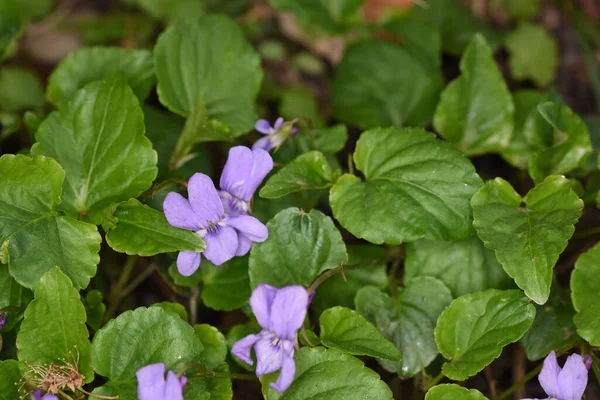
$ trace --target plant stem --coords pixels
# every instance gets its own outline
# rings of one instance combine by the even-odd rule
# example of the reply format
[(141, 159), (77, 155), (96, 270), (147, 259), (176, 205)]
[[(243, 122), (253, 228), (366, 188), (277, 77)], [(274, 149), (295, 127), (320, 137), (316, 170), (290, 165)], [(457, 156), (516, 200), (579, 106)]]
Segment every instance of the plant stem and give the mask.
[(204, 371), (197, 373), (193, 374), (193, 376), (198, 376), (203, 377), (201, 376), (212, 378), (220, 378), (233, 379), (253, 381), (258, 378), (254, 375), (246, 374), (228, 373), (224, 373), (211, 371)]
[(113, 317), (117, 310), (122, 300), (128, 296), (134, 290), (156, 270), (156, 264), (151, 264), (143, 271), (133, 279), (131, 283), (118, 291), (114, 292), (114, 298), (111, 294), (111, 301), (110, 306), (107, 311), (103, 320), (108, 321)]
[(368, 262), (350, 265), (341, 265), (333, 269), (326, 271), (314, 280), (312, 284), (308, 287), (307, 291), (309, 296), (316, 291), (317, 288), (326, 280), (332, 276), (336, 275), (337, 273), (341, 273), (347, 270), (357, 269), (358, 268), (371, 265), (375, 265), (377, 262), (381, 262), (381, 260), (376, 259)]
[(600, 233), (600, 226), (595, 226), (597, 227), (593, 227), (582, 230), (578, 232), (573, 235), (573, 238), (578, 239), (586, 238)]
[(198, 299), (200, 294), (200, 289), (197, 285), (196, 287), (192, 288), (192, 292), (189, 301), (190, 314), (189, 317), (190, 323), (192, 326), (196, 324), (197, 320), (198, 303)]
[(520, 387), (533, 378), (540, 372), (543, 366), (543, 363), (540, 363), (539, 365), (510, 387), (506, 390), (502, 392), (497, 396), (492, 399), (495, 400), (501, 400), (506, 398), (510, 396), (513, 392), (517, 391)]
[(438, 384), (444, 377), (443, 373), (441, 371), (439, 374), (432, 379), (426, 383), (426, 387), (424, 388), (424, 392), (426, 392), (432, 387)]

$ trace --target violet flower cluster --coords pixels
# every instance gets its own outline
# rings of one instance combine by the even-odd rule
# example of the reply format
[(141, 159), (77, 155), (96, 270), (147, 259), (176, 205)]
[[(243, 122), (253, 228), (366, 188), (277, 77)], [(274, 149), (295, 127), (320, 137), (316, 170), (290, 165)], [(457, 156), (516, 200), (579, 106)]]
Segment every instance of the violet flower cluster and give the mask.
[(563, 368), (560, 367), (557, 361), (556, 353), (553, 351), (545, 358), (543, 366), (538, 378), (540, 384), (549, 397), (542, 399), (522, 399), (525, 400), (581, 400), (587, 384), (588, 376), (588, 372), (591, 367), (591, 357), (587, 356), (584, 358), (577, 354), (570, 355), (565, 363)]
[(160, 363), (145, 366), (136, 372), (138, 383), (138, 396), (139, 400), (183, 400), (183, 393), (187, 381), (187, 377), (183, 376), (179, 378), (173, 371), (168, 371), (165, 379), (165, 365)]
[[(268, 236), (268, 231), (265, 225), (257, 219), (249, 215), (249, 203), (254, 193), (260, 184), (273, 167), (273, 162), (268, 152), (261, 149), (252, 150), (242, 146), (237, 146), (230, 149), (228, 158), (220, 180), (221, 191), (217, 191), (210, 177), (201, 173), (194, 174), (188, 182), (188, 199), (175, 192), (169, 193), (165, 199), (163, 206), (167, 221), (173, 226), (192, 231), (199, 235), (206, 243), (205, 257), (216, 265), (220, 265), (234, 257), (246, 255), (254, 242), (263, 242)], [(201, 254), (194, 252), (183, 251), (178, 254), (177, 263), (178, 271), (185, 276), (190, 276), (198, 269), (201, 262)]]
[(260, 333), (249, 335), (235, 343), (232, 349), (232, 353), (248, 364), (253, 365), (253, 361), (250, 355), (251, 349), (254, 348), (257, 360), (256, 373), (258, 377), (281, 370), (278, 380), (270, 386), (281, 393), (291, 385), (295, 374), (294, 351), (297, 346), (297, 332), (303, 324), (309, 303), (309, 299), (306, 289), (300, 286), (288, 286), (280, 289), (266, 284), (261, 284), (253, 292), (250, 299), (250, 305), (255, 316), (262, 329)]

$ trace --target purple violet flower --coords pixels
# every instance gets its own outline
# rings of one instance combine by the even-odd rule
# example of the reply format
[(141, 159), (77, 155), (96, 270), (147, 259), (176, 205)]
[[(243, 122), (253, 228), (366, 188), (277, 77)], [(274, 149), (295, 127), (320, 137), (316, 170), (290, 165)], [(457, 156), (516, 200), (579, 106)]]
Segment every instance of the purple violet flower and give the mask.
[(273, 167), (273, 160), (267, 151), (260, 149), (256, 149), (252, 150), (243, 146), (237, 146), (230, 149), (227, 161), (222, 172), (220, 180), (220, 186), (221, 190), (219, 194), (224, 206), (225, 213), (230, 216), (248, 215), (249, 207), (249, 203), (258, 187)]
[[(188, 180), (188, 194), (189, 200), (177, 193), (171, 192), (166, 196), (163, 207), (167, 221), (173, 226), (193, 231), (205, 240), (206, 246), (204, 256), (216, 265), (220, 265), (237, 255), (242, 255), (247, 253), (253, 242), (263, 242), (268, 236), (268, 231), (265, 225), (255, 218), (249, 215), (227, 216), (224, 211), (223, 204), (212, 181), (207, 175), (196, 173)], [(180, 251), (177, 260), (178, 271), (184, 276), (191, 276), (198, 268), (201, 261), (201, 254), (196, 252)]]
[(266, 284), (261, 284), (253, 292), (250, 299), (250, 305), (262, 329), (259, 334), (251, 334), (233, 344), (232, 353), (245, 362), (252, 365), (253, 361), (249, 355), (253, 346), (257, 357), (256, 375), (259, 377), (276, 371), (281, 370), (279, 377), (275, 383), (271, 383), (271, 387), (280, 392), (284, 392), (291, 384), (295, 374), (294, 351), (297, 344), (297, 332), (302, 325), (306, 315), (308, 304), (308, 295), (306, 289), (300, 286), (288, 286), (280, 289)]
[[(268, 151), (279, 146), (283, 141), (287, 135), (277, 135), (278, 132), (284, 124), (284, 119), (279, 116), (272, 127), (267, 120), (261, 119), (255, 123), (255, 129), (266, 136), (256, 141), (252, 147), (253, 150), (257, 149), (261, 149)], [(292, 128), (291, 135), (295, 135), (299, 130), (296, 128)]]
[(183, 400), (183, 393), (188, 378), (184, 376), (178, 378), (173, 371), (169, 371), (165, 380), (165, 366), (162, 362), (145, 366), (136, 372), (138, 383), (138, 396), (139, 400)]
[(2, 329), (5, 325), (7, 321), (7, 315), (5, 313), (1, 313), (3, 314), (0, 314), (0, 329)]
[(43, 396), (41, 390), (35, 390), (32, 394), (34, 400), (59, 400), (57, 396), (52, 394), (47, 394)]
[[(549, 397), (542, 400), (581, 400), (587, 384), (588, 372), (591, 365), (587, 356), (584, 360), (579, 354), (570, 354), (562, 369), (557, 362), (556, 353), (553, 351), (545, 358), (543, 366), (538, 378), (540, 384)], [(541, 400), (539, 399), (522, 399), (525, 400)]]

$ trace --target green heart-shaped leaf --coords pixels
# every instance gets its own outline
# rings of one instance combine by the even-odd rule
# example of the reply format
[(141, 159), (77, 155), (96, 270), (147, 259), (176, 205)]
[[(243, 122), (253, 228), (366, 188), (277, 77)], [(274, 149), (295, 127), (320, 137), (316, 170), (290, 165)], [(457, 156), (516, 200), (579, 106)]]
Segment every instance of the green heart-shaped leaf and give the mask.
[(577, 333), (586, 340), (593, 346), (600, 346), (600, 315), (597, 308), (600, 307), (600, 300), (598, 295), (600, 292), (600, 285), (598, 278), (600, 271), (600, 244), (598, 244), (590, 250), (579, 257), (575, 265), (575, 269), (571, 276), (571, 295), (574, 307), (577, 312), (574, 318), (574, 322), (577, 328)]

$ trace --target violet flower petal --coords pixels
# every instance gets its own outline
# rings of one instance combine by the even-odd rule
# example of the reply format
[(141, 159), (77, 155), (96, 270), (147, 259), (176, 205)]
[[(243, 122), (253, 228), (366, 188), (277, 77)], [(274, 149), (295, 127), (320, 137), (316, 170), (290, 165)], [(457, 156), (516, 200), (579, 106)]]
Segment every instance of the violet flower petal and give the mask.
[(260, 340), (256, 343), (254, 347), (257, 359), (256, 374), (259, 377), (279, 370), (282, 366), (284, 352), (280, 345), (276, 344), (277, 338), (266, 336), (262, 336)]
[(254, 363), (250, 355), (252, 347), (256, 344), (261, 337), (261, 335), (256, 334), (252, 334), (243, 338), (235, 343), (232, 347), (232, 354), (239, 358), (251, 366)]
[(271, 157), (268, 152), (262, 149), (251, 150), (243, 146), (235, 146), (229, 150), (228, 158), (220, 178), (220, 187), (232, 195), (246, 202), (250, 201), (258, 187), (273, 167), (273, 162)]
[(224, 211), (222, 203), (217, 191), (210, 177), (201, 173), (196, 173), (188, 180), (188, 196), (192, 209), (202, 222), (202, 228), (208, 228), (208, 222), (216, 223), (224, 218)]
[(238, 247), (238, 234), (232, 227), (224, 226), (225, 227), (220, 227), (214, 232), (208, 232), (204, 238), (206, 245), (206, 249), (203, 254), (209, 260), (216, 265), (220, 265), (234, 257)]
[(204, 223), (194, 212), (188, 200), (178, 193), (174, 192), (167, 193), (167, 195), (163, 203), (163, 208), (166, 218), (170, 225), (178, 228), (196, 231), (202, 228)]
[(279, 130), (282, 126), (284, 122), (284, 118), (282, 117), (278, 117), (273, 126), (274, 131), (275, 131)]
[(138, 396), (139, 400), (164, 400), (165, 384), (165, 380), (164, 376), (165, 370), (165, 365), (161, 363), (156, 364), (151, 364), (144, 367), (137, 371), (136, 374), (138, 382)]
[(305, 318), (308, 304), (308, 295), (305, 287), (297, 286), (289, 286), (279, 289), (273, 301), (269, 318), (269, 329), (280, 339), (293, 341), (296, 339), (297, 331), (302, 325)]
[(190, 276), (194, 274), (200, 266), (201, 260), (201, 254), (197, 252), (180, 251), (177, 258), (177, 268), (179, 272), (182, 276)]
[(556, 353), (552, 350), (544, 360), (543, 367), (538, 377), (539, 382), (542, 387), (546, 393), (551, 397), (560, 398), (560, 390), (558, 384), (558, 376), (561, 370), (556, 357)]
[(163, 400), (183, 400), (182, 387), (180, 381), (177, 376), (173, 371), (168, 371), (167, 376)]
[(263, 329), (268, 329), (272, 305), (275, 298), (279, 290), (279, 289), (267, 284), (259, 284), (253, 291), (250, 298), (249, 303), (253, 312), (256, 317), (259, 324)]
[(295, 363), (293, 357), (293, 347), (290, 355), (289, 353), (284, 354), (282, 365), (279, 377), (275, 383), (271, 383), (270, 386), (274, 389), (281, 393), (283, 392), (290, 386), (294, 379), (295, 371)]
[(274, 146), (275, 147), (271, 140), (270, 136), (266, 136), (264, 137), (259, 139), (253, 144), (252, 149), (253, 150), (261, 149), (267, 151), (271, 150)]
[(244, 235), (240, 233), (238, 233), (238, 247), (236, 251), (236, 256), (240, 257), (246, 255), (250, 250), (252, 246), (253, 243), (254, 242)]
[(550, 396), (559, 398), (561, 400), (580, 400), (582, 397), (587, 385), (588, 377), (588, 371), (582, 357), (578, 354), (573, 354), (568, 357), (566, 362), (559, 374), (557, 379), (559, 391), (561, 396), (555, 396), (549, 393)]
[(263, 134), (267, 135), (272, 133), (272, 128), (270, 124), (267, 120), (261, 119), (259, 119), (255, 124), (255, 129), (259, 132)]
[(59, 400), (59, 398), (55, 395), (51, 394), (47, 394), (42, 397), (41, 396), (41, 400)]
[(228, 225), (235, 229), (254, 242), (262, 242), (266, 240), (268, 236), (268, 230), (264, 224), (254, 217), (247, 215), (239, 215), (241, 216), (228, 217)]

